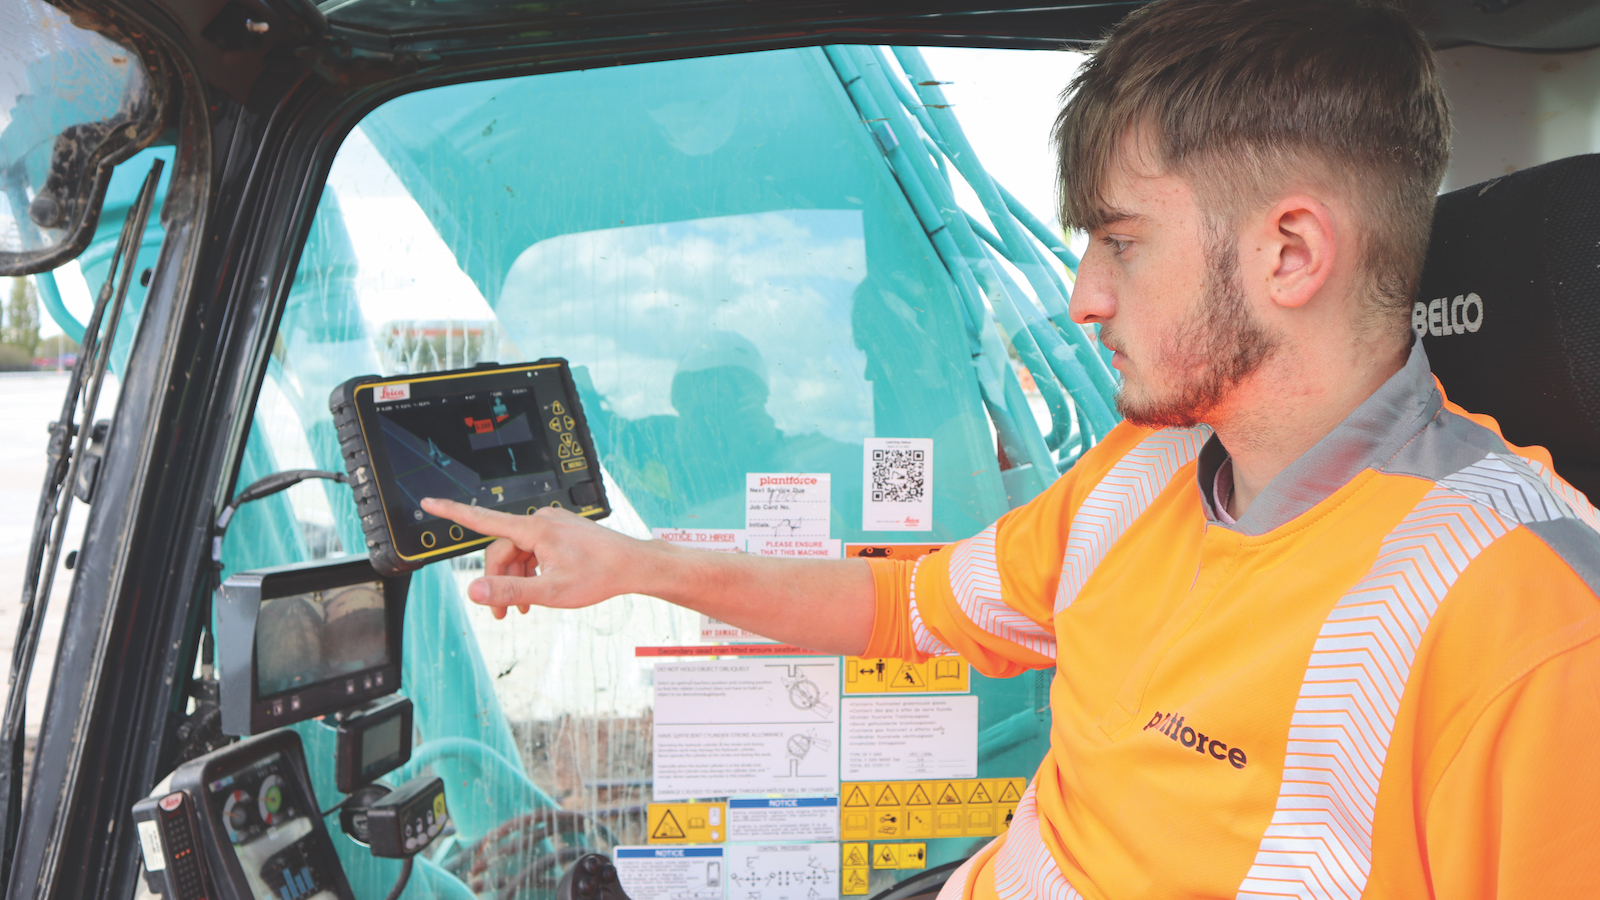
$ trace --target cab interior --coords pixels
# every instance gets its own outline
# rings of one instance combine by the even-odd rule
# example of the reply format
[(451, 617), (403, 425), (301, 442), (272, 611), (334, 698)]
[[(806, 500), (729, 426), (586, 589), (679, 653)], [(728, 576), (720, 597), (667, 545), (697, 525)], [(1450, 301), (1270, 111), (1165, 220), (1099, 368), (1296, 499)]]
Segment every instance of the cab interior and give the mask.
[[(7, 898), (133, 897), (146, 889), (131, 808), (180, 763), (225, 743), (200, 684), (216, 585), (238, 572), (363, 555), (367, 540), (348, 485), (316, 479), (240, 507), (214, 548), (216, 515), (246, 486), (286, 469), (345, 471), (329, 393), (356, 375), (402, 376), (553, 357), (569, 361), (612, 512), (604, 525), (641, 539), (663, 531), (744, 529), (748, 472), (831, 474), (829, 536), (843, 548), (960, 541), (1040, 492), (1115, 423), (1115, 379), (1093, 335), (1065, 318), (1077, 255), (1047, 211), (1019, 200), (973, 149), (958, 106), (942, 102), (936, 47), (980, 47), (1027, 55), (1080, 52), (1137, 3), (1033, 5), (933, 0), (927, 3), (497, 2), (490, 0), (62, 0), (44, 11), (137, 53), (149, 84), (149, 133), (106, 169), (99, 220), (63, 244), (94, 292), (122, 263), (118, 243), (154, 162), (161, 162), (123, 315), (105, 341), (119, 392), (100, 438), (82, 538), (60, 602), (58, 652), (30, 675), (49, 684), (23, 777), (6, 780)], [(401, 692), (415, 704), (411, 760), (388, 779), (437, 774), (448, 793), (453, 830), (420, 855), (404, 897), (550, 897), (577, 854), (651, 843), (653, 664), (639, 649), (717, 644), (699, 615), (631, 594), (583, 611), (534, 610), (499, 620), (465, 600), (465, 584), (482, 572), (482, 552), (431, 563), (412, 573), (405, 613)], [(1600, 6), (1586, 2), (1418, 0), (1411, 7), (1440, 51), (1456, 132), (1445, 193), (1600, 148)], [(1009, 679), (969, 678), (977, 703), (976, 778), (1029, 778), (1048, 747), (1050, 669)], [(931, 528), (909, 532), (864, 527), (863, 445), (884, 437), (932, 439)], [(930, 835), (920, 866), (868, 869), (861, 896), (924, 893), (939, 868), (971, 856), (993, 831)], [(383, 898), (400, 868), (331, 830), (355, 897)], [(296, 724), (320, 805), (336, 803), (333, 732), (311, 720)], [(34, 275), (48, 313), (75, 340), (85, 332), (47, 268)]]

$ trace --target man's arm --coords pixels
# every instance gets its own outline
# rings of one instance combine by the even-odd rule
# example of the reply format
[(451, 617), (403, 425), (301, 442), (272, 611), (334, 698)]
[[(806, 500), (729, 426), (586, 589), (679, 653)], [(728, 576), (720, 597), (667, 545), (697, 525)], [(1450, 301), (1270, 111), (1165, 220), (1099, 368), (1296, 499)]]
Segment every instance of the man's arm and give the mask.
[(486, 553), (486, 574), (468, 587), (469, 599), (495, 608), (498, 618), (510, 607), (581, 608), (627, 592), (654, 596), (780, 641), (830, 653), (856, 654), (865, 649), (872, 631), (876, 607), (874, 580), (864, 560), (796, 560), (694, 550), (659, 541), (641, 541), (612, 531), (563, 509), (541, 509), (531, 516), (517, 516), (439, 499), (424, 499), (424, 510), (496, 539)]

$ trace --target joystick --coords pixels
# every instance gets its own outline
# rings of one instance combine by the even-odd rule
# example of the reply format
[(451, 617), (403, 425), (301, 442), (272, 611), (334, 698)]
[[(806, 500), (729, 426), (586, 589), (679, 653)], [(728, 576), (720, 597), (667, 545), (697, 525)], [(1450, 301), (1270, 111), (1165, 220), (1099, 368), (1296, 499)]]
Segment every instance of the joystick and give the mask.
[(616, 868), (607, 857), (597, 854), (587, 854), (576, 861), (560, 879), (556, 893), (557, 900), (629, 900), (618, 879)]

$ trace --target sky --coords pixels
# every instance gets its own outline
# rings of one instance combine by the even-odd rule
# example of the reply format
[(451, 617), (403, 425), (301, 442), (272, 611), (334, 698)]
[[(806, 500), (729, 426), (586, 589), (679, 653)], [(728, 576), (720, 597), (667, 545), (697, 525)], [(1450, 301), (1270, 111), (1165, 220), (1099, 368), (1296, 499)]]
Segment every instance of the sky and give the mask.
[[(1083, 61), (1083, 54), (1065, 51), (1038, 51), (961, 48), (925, 48), (923, 54), (934, 75), (943, 82), (945, 95), (984, 167), (1043, 221), (1056, 224), (1055, 161), (1049, 137), (1061, 93)], [(422, 214), (359, 130), (353, 132), (336, 163), (332, 182), (360, 185), (354, 193), (371, 199), (342, 205), (360, 259), (386, 255), (408, 259), (406, 267), (369, 271), (363, 266), (361, 293), (375, 298), (367, 312), (376, 320), (438, 317), (436, 299), (442, 292), (465, 300), (452, 314), (458, 318), (491, 317), (478, 292), (460, 272)], [(92, 306), (90, 292), (75, 262), (56, 272), (67, 307), (82, 319)], [(957, 201), (974, 213), (982, 209), (969, 187), (957, 184)], [(45, 336), (60, 330), (46, 314), (40, 331)]]

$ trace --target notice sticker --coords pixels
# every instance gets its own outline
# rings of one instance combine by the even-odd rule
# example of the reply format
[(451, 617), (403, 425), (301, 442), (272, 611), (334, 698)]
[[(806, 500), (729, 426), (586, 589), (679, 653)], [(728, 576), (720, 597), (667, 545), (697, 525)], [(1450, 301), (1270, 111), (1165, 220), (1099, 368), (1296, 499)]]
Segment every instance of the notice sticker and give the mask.
[(831, 510), (831, 475), (827, 473), (747, 473), (746, 512), (746, 538), (828, 538)]
[(733, 845), (729, 848), (728, 865), (729, 894), (741, 900), (754, 897), (760, 900), (807, 900), (840, 896), (840, 859), (838, 845), (833, 843), (772, 845), (752, 844)]
[(788, 537), (784, 538), (751, 538), (748, 543), (749, 552), (755, 555), (790, 558), (837, 559), (841, 557), (841, 541), (837, 539)]
[(783, 659), (658, 663), (654, 672), (655, 698), (653, 728), (654, 800), (663, 801), (743, 794), (836, 795), (838, 786), (839, 659), (833, 656)]
[(652, 528), (651, 533), (653, 538), (677, 545), (719, 552), (740, 552), (744, 550), (746, 540), (744, 531), (739, 529), (682, 529)]
[(631, 900), (724, 900), (727, 878), (725, 851), (723, 847), (693, 846), (671, 847), (624, 847), (615, 848), (613, 858), (621, 887)]
[(836, 841), (839, 835), (839, 799), (835, 797), (797, 797), (793, 798), (734, 798), (728, 801), (728, 833), (730, 841), (749, 842), (801, 842)]
[(969, 778), (976, 777), (978, 698), (968, 695), (946, 695), (942, 696), (854, 697), (845, 699), (842, 734), (843, 749), (841, 764), (845, 779), (866, 781), (914, 778)]
[(863, 509), (862, 530), (867, 531), (930, 531), (933, 527), (932, 459), (933, 440), (924, 438), (867, 438), (864, 443)]

